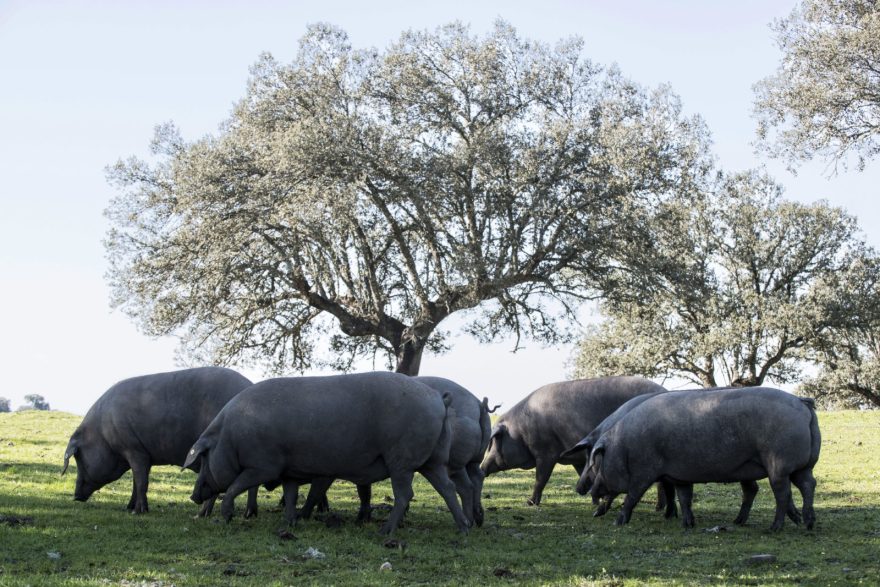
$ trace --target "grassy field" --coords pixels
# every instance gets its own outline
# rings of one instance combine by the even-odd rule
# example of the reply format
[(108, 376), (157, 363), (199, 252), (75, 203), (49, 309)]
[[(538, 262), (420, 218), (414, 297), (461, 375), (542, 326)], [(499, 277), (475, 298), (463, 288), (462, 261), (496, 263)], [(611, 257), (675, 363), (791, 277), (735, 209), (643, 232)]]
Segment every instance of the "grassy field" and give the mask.
[[(739, 585), (880, 583), (880, 412), (836, 412), (819, 414), (824, 444), (817, 469), (817, 529), (809, 532), (788, 522), (781, 533), (770, 533), (774, 501), (765, 480), (747, 527), (732, 527), (739, 503), (739, 485), (696, 486), (695, 495), (696, 530), (684, 531), (676, 521), (667, 521), (645, 503), (638, 507), (629, 526), (613, 527), (613, 515), (593, 519), (588, 500), (573, 493), (574, 470), (558, 467), (538, 508), (524, 505), (534, 479), (531, 471), (507, 472), (488, 478), (485, 487), (486, 525), (459, 536), (439, 496), (419, 477), (416, 496), (404, 524), (390, 543), (376, 531), (387, 513), (379, 508), (368, 526), (353, 524), (357, 507), (354, 487), (342, 482), (331, 488), (330, 502), (343, 524), (334, 526), (333, 519), (301, 521), (288, 534), (277, 504), (280, 492), (260, 494), (261, 516), (252, 520), (193, 519), (198, 507), (187, 499), (195, 476), (168, 466), (155, 469), (151, 477), (149, 514), (134, 517), (124, 511), (131, 489), (130, 474), (95, 494), (87, 504), (72, 501), (75, 474), (59, 477), (66, 440), (81, 418), (63, 413), (29, 412), (0, 415), (0, 585), (121, 585), (134, 586), (335, 584), (339, 585), (396, 584), (549, 584), (554, 585), (717, 584)], [(390, 501), (391, 487), (386, 483), (374, 487), (374, 504)], [(754, 563), (749, 557), (769, 553), (776, 560)], [(310, 558), (309, 549), (319, 550), (324, 557)], [(392, 569), (379, 570), (386, 561)]]

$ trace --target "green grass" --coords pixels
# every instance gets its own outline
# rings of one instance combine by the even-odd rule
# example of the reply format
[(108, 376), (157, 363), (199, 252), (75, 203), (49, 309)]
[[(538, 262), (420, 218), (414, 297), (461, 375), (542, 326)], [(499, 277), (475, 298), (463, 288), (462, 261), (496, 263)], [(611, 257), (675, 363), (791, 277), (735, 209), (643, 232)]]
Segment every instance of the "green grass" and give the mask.
[[(824, 440), (817, 469), (817, 528), (811, 532), (787, 522), (781, 533), (770, 533), (774, 500), (764, 481), (747, 527), (731, 528), (740, 500), (738, 484), (696, 486), (694, 507), (698, 528), (685, 532), (676, 521), (666, 521), (647, 504), (639, 505), (629, 526), (615, 528), (613, 512), (604, 518), (591, 518), (592, 505), (572, 491), (576, 476), (570, 467), (558, 467), (544, 495), (544, 504), (537, 508), (524, 505), (534, 479), (531, 471), (506, 472), (488, 478), (485, 487), (486, 525), (459, 536), (439, 496), (419, 477), (413, 503), (404, 524), (394, 535), (406, 547), (386, 548), (376, 530), (386, 513), (376, 512), (377, 521), (361, 528), (353, 523), (357, 507), (354, 486), (340, 482), (331, 489), (330, 502), (345, 522), (341, 528), (330, 528), (318, 520), (302, 521), (292, 530), (297, 539), (284, 541), (277, 532), (285, 527), (278, 505), (279, 492), (260, 494), (261, 515), (254, 520), (193, 519), (198, 507), (187, 499), (195, 476), (172, 467), (155, 468), (151, 477), (149, 514), (135, 517), (123, 511), (130, 494), (130, 474), (96, 493), (86, 504), (72, 501), (75, 474), (59, 477), (66, 440), (81, 418), (63, 413), (29, 412), (0, 415), (0, 516), (32, 519), (19, 526), (0, 522), (0, 585), (207, 585), (392, 584), (542, 584), (565, 585), (702, 584), (752, 585), (861, 583), (878, 584), (880, 572), (880, 412), (836, 412), (819, 414)], [(774, 554), (776, 561), (752, 566), (745, 559), (753, 554)], [(374, 486), (374, 504), (392, 496), (389, 484)], [(322, 551), (326, 559), (303, 558), (309, 546)], [(730, 529), (714, 533), (704, 531), (717, 525)], [(378, 570), (386, 560), (393, 570)]]

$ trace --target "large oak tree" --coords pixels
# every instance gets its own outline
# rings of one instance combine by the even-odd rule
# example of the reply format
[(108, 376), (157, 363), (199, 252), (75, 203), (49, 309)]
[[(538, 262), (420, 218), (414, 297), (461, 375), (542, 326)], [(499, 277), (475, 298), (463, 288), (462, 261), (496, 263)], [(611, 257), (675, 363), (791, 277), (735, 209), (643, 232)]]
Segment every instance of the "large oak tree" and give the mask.
[(441, 322), (454, 313), (469, 310), (465, 329), (483, 339), (511, 333), (550, 342), (568, 339), (576, 307), (615, 262), (615, 252), (628, 238), (631, 215), (690, 190), (706, 173), (707, 136), (700, 119), (683, 117), (678, 99), (665, 87), (648, 93), (612, 69), (605, 69), (583, 58), (580, 40), (566, 40), (552, 48), (520, 38), (508, 25), (500, 23), (482, 39), (457, 23), (433, 32), (408, 32), (384, 51), (353, 49), (343, 31), (324, 25), (310, 27), (292, 63), (282, 65), (266, 54), (254, 65), (247, 91), (215, 135), (185, 142), (171, 123), (158, 127), (151, 162), (133, 158), (113, 165), (109, 174), (120, 192), (106, 211), (112, 226), (106, 239), (114, 304), (132, 316), (146, 333), (180, 335), (185, 353), (220, 362), (258, 362), (280, 371), (326, 365), (345, 370), (356, 358), (385, 353), (399, 372), (417, 374), (423, 350), (444, 348)]
[(875, 0), (803, 0), (788, 17), (773, 24), (782, 54), (782, 61), (776, 73), (756, 85), (756, 112), (758, 119), (759, 145), (768, 153), (793, 163), (819, 156), (835, 164), (846, 160), (847, 155), (856, 155), (859, 168), (880, 152), (880, 4)]
[(811, 206), (782, 199), (780, 187), (768, 177), (752, 172), (721, 178), (715, 191), (695, 195), (691, 203), (669, 202), (642, 221), (641, 238), (630, 241), (628, 255), (633, 260), (608, 277), (608, 298), (600, 304), (604, 320), (590, 330), (582, 343), (576, 361), (577, 376), (640, 374), (655, 377), (683, 378), (706, 387), (763, 385), (769, 378), (778, 384), (799, 380), (806, 347), (828, 336), (833, 328), (847, 327), (854, 319), (828, 302), (840, 292), (831, 278), (848, 267), (862, 250), (855, 220), (841, 209), (819, 202)]

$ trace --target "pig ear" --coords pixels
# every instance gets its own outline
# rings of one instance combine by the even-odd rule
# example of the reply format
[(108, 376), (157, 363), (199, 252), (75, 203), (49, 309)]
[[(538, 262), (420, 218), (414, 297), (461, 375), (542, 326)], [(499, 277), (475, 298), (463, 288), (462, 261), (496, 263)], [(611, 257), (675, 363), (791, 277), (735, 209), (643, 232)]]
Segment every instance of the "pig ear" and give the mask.
[(605, 445), (602, 438), (596, 444), (592, 450), (590, 456), (589, 469), (593, 469), (595, 467), (597, 471), (601, 468), (603, 458), (605, 450)]
[(565, 457), (578, 452), (585, 451), (590, 451), (591, 447), (591, 442), (589, 437), (584, 437), (586, 438), (581, 439), (577, 444), (561, 453), (559, 458)]
[(63, 469), (61, 473), (62, 477), (65, 474), (68, 468), (70, 458), (78, 452), (79, 448), (77, 443), (75, 439), (71, 439), (66, 450), (64, 457), (64, 462)]
[(195, 443), (188, 453), (181, 470), (185, 469), (190, 468), (203, 453), (207, 451), (207, 445), (199, 441)]
[(502, 423), (495, 425), (492, 431), (490, 438), (490, 440), (494, 438), (502, 433), (506, 433), (507, 429), (506, 425)]

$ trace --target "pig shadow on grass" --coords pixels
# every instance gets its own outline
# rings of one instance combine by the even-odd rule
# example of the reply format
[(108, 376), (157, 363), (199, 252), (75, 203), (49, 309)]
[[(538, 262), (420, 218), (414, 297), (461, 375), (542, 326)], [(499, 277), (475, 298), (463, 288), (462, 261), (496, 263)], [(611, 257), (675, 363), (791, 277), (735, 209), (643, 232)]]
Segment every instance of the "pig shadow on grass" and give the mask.
[[(53, 477), (61, 480), (61, 472), (63, 468), (62, 460), (59, 456), (59, 460), (57, 465), (47, 464), (43, 461), (25, 461), (21, 460), (0, 462), (0, 474), (9, 474), (12, 470), (15, 475), (25, 477), (32, 479), (43, 477)], [(65, 478), (69, 477), (76, 478), (75, 469), (69, 469)], [(71, 494), (74, 485), (71, 482)], [(75, 472), (72, 476), (70, 471)]]

